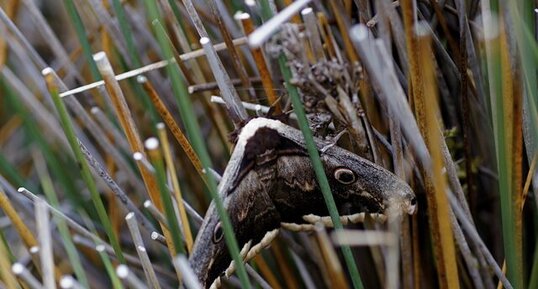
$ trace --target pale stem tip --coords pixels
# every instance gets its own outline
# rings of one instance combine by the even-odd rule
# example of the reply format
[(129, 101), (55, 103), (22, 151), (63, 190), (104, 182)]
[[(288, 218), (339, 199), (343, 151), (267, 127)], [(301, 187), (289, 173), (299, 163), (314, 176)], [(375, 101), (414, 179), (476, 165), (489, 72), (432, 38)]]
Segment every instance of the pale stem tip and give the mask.
[(14, 263), (12, 266), (12, 272), (16, 275), (17, 275), (21, 274), (24, 270), (24, 266), (20, 263)]
[(145, 141), (145, 145), (146, 149), (150, 150), (154, 150), (158, 148), (159, 146), (159, 142), (157, 138), (153, 137), (150, 138), (149, 138)]
[(199, 41), (201, 45), (204, 45), (210, 42), (209, 38), (205, 37), (201, 37)]
[(63, 288), (72, 288), (74, 284), (74, 281), (72, 277), (70, 276), (65, 276), (61, 278), (60, 283), (60, 287)]
[(133, 218), (134, 217), (134, 213), (132, 212), (130, 212), (125, 216), (125, 220), (128, 220)]
[(106, 57), (106, 53), (104, 51), (100, 51), (100, 52), (95, 53), (93, 56), (94, 61), (98, 62), (103, 61)]
[(147, 79), (144, 75), (140, 75), (136, 77), (136, 81), (139, 83), (144, 83), (148, 80)]
[(234, 15), (234, 18), (237, 20), (245, 20), (250, 18), (250, 15), (248, 13), (239, 11)]
[(139, 161), (143, 159), (143, 154), (139, 152), (135, 152), (134, 154), (133, 152), (133, 159), (137, 161)]
[(43, 69), (41, 73), (42, 73), (43, 76), (49, 75), (49, 74), (53, 73), (54, 70), (50, 67), (47, 67)]
[(123, 279), (127, 277), (129, 271), (126, 265), (120, 264), (122, 265), (118, 265), (116, 269), (116, 272), (119, 278)]
[(365, 25), (361, 24), (353, 26), (350, 30), (350, 34), (351, 34), (358, 40), (362, 40), (368, 37), (368, 29)]
[(306, 15), (312, 13), (313, 9), (310, 7), (306, 7), (308, 8), (303, 9), (301, 12), (302, 15)]

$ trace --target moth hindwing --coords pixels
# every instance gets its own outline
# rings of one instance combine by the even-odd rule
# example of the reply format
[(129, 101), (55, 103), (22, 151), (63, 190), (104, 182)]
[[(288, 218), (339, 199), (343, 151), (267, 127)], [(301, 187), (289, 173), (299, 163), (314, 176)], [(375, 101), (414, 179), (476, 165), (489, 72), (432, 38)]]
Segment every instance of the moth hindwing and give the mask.
[[(238, 141), (218, 187), (219, 193), (230, 216), (236, 238), (242, 251), (242, 258), (251, 258), (263, 247), (268, 245), (280, 228), (296, 230), (309, 230), (315, 222), (321, 222), (328, 226), (332, 225), (306, 149), (302, 133), (298, 130), (275, 120), (263, 118), (255, 118), (245, 125), (238, 137)], [(332, 146), (320, 154), (338, 210), (344, 223), (363, 221), (365, 213), (381, 219), (386, 210), (414, 213), (415, 207), (415, 197), (409, 186), (389, 171), (337, 146)], [(224, 273), (230, 274), (234, 267), (224, 241), (223, 234), (215, 207), (211, 203), (196, 239), (192, 254), (189, 261), (205, 289), (220, 283), (219, 277)], [(325, 142), (315, 138), (316, 145), (320, 151), (325, 147)]]

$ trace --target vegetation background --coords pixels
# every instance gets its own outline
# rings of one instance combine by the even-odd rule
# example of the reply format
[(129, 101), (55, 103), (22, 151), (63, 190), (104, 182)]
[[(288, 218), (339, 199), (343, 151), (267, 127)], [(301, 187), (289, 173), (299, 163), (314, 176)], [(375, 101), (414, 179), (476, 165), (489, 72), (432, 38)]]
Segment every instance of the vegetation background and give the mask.
[[(197, 287), (196, 283), (182, 282), (192, 276), (185, 263), (206, 208), (217, 192), (214, 177), (224, 171), (233, 146), (227, 136), (255, 115), (291, 115), (289, 124), (308, 131), (307, 117), (316, 137), (331, 138), (345, 130), (338, 144), (391, 170), (411, 185), (418, 196), (418, 213), (382, 225), (368, 218), (364, 223), (300, 233), (282, 231), (274, 242), (222, 285), (228, 288), (524, 288), (538, 288), (538, 184), (535, 180), (538, 140), (538, 113), (537, 74), (538, 55), (535, 1), (338, 0), (334, 1), (109, 0), (0, 0), (0, 194), (0, 285), (4, 288), (147, 288)], [(250, 34), (267, 34), (258, 47)], [(159, 143), (145, 143), (151, 137), (158, 137)], [(269, 19), (278, 24), (271, 29)]]

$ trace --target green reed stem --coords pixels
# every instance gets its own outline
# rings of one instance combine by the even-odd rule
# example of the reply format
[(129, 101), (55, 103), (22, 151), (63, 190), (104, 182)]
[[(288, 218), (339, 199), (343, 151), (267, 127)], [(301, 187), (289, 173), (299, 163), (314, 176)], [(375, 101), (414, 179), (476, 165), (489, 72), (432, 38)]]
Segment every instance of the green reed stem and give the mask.
[[(78, 162), (82, 177), (90, 193), (92, 201), (96, 209), (100, 221), (104, 228), (106, 233), (118, 259), (121, 263), (125, 263), (125, 260), (116, 236), (113, 231), (112, 226), (104, 205), (91, 174), (88, 164), (79, 146), (79, 141), (76, 136), (71, 120), (64, 104), (61, 99), (57, 87), (52, 85), (52, 81), (48, 81), (50, 94), (59, 115), (60, 121), (67, 139), (75, 156), (77, 162)], [(50, 76), (45, 73), (45, 77)]]
[[(304, 136), (307, 149), (321, 190), (332, 221), (336, 230), (342, 229), (343, 227), (340, 221), (339, 215), (321, 160), (310, 129), (308, 123), (302, 102), (301, 102), (297, 88), (290, 83), (292, 76), (291, 71), (287, 64), (287, 60), (285, 55), (281, 54), (278, 59), (281, 72), (285, 80), (286, 86), (295, 112), (297, 116), (297, 121)], [(355, 289), (360, 289), (364, 288), (362, 282), (353, 254), (349, 246), (341, 246), (344, 259), (350, 274), (351, 280)], [(261, 1), (262, 11), (262, 19), (267, 20), (274, 15), (267, 0)]]
[(105, 268), (105, 269), (111, 280), (112, 286), (112, 288), (117, 289), (124, 289), (124, 288), (121, 281), (118, 277), (115, 271), (109, 256), (108, 255), (105, 251), (106, 250), (98, 250), (98, 252)]
[(88, 40), (84, 25), (77, 10), (73, 0), (65, 0), (64, 2), (68, 13), (74, 26), (77, 37), (82, 48), (84, 56), (89, 64), (91, 74), (94, 81), (101, 80), (101, 76), (93, 59), (93, 55), (90, 44)]
[[(52, 216), (58, 227), (59, 232), (65, 247), (68, 258), (79, 283), (81, 283), (86, 288), (90, 288), (80, 257), (72, 239), (69, 229), (64, 219), (55, 215)], [(42, 172), (38, 172), (43, 190), (51, 206), (55, 208), (60, 208), (60, 203), (54, 188), (52, 180), (45, 167)]]
[(7, 159), (1, 154), (0, 155), (0, 174), (1, 174), (6, 177), (9, 181), (13, 183), (24, 184), (25, 182), (24, 180), (17, 171)]
[[(74, 207), (81, 207), (84, 201), (76, 191), (72, 175), (71, 163), (67, 163), (56, 154), (52, 153), (54, 151), (44, 138), (43, 130), (39, 128), (35, 120), (21, 102), (19, 98), (6, 83), (3, 88), (4, 90), (4, 94), (12, 107), (12, 111), (19, 115), (24, 120), (23, 127), (25, 130), (25, 134), (29, 139), (28, 141), (33, 144), (37, 144), (37, 146), (44, 157), (53, 174), (56, 178), (57, 184), (61, 184), (67, 197)], [(17, 183), (23, 185), (31, 191), (36, 191), (36, 186), (22, 182)]]
[[(168, 74), (171, 79), (172, 88), (177, 101), (180, 114), (193, 147), (197, 153), (206, 172), (212, 167), (211, 160), (203, 138), (186, 88), (179, 68), (177, 64), (169, 64), (166, 68)], [(224, 236), (231, 256), (235, 262), (237, 273), (241, 282), (242, 288), (252, 288), (251, 284), (248, 278), (243, 261), (239, 254), (239, 248), (235, 237), (230, 219), (218, 193), (216, 181), (212, 175), (208, 173), (207, 176), (209, 192), (216, 206), (224, 233)], [(173, 59), (173, 52), (168, 42), (167, 37), (161, 29), (155, 28), (154, 31), (165, 59)], [(154, 1), (149, 0), (145, 0), (146, 6), (149, 14), (149, 18), (153, 21), (159, 21), (159, 16), (157, 7)]]
[[(133, 34), (126, 17), (125, 12), (119, 0), (112, 0), (113, 8), (118, 20), (120, 30), (124, 37), (131, 62), (131, 68), (138, 68), (142, 66), (142, 62), (139, 56), (139, 52), (137, 50), (133, 36)], [(142, 103), (143, 107), (147, 108), (149, 112), (150, 117), (152, 121), (153, 127), (159, 122), (159, 118), (157, 113), (155, 109), (151, 104), (149, 97), (142, 88), (140, 84), (135, 81), (131, 81), (128, 83), (132, 86), (136, 96)]]
[[(339, 230), (343, 228), (335, 202), (329, 184), (322, 162), (306, 117), (305, 111), (298, 92), (297, 88), (290, 83), (292, 76), (291, 70), (287, 65), (287, 60), (285, 55), (281, 54), (279, 58), (279, 66), (285, 80), (286, 85), (297, 119), (300, 128), (304, 136), (307, 149), (309, 155), (328, 210), (335, 229)], [(351, 250), (349, 246), (341, 246), (341, 248), (354, 288), (359, 289), (364, 288), (361, 279), (360, 275)]]
[[(519, 210), (515, 208), (512, 184), (511, 185), (512, 171), (511, 154), (509, 150), (509, 141), (507, 138), (507, 134), (512, 123), (507, 123), (504, 105), (503, 74), (503, 68), (501, 47), (502, 39), (499, 34), (493, 29), (486, 31), (486, 46), (489, 92), (491, 105), (492, 121), (495, 141), (498, 177), (498, 182), (500, 198), (501, 214), (503, 236), (504, 252), (505, 253), (507, 278), (515, 288), (523, 288), (520, 272), (521, 267), (518, 258), (519, 253), (517, 249), (517, 230), (515, 222), (516, 220), (515, 214), (520, 214)], [(502, 22), (498, 21), (491, 21), (490, 25), (496, 25), (500, 26)]]
[[(288, 92), (301, 130), (304, 136), (307, 149), (321, 190), (335, 229), (338, 230), (343, 228), (339, 218), (339, 215), (324, 169), (307, 120), (303, 105), (300, 99), (299, 93), (296, 87), (291, 84), (292, 72), (288, 66), (286, 56), (281, 54), (278, 60), (281, 71), (285, 81), (286, 87)], [(364, 289), (362, 281), (352, 252), (350, 246), (341, 246), (344, 259), (350, 274), (351, 280), (355, 289)], [(269, 3), (267, 0), (262, 0), (261, 3), (263, 20), (266, 21), (273, 16), (273, 12)]]

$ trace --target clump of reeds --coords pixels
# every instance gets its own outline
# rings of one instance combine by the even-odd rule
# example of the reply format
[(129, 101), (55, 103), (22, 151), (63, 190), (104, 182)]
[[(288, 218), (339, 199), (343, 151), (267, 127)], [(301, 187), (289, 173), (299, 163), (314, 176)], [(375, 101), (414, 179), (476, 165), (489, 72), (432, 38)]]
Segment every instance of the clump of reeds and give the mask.
[(342, 226), (316, 149), (308, 150), (335, 226), (334, 230), (321, 227), (310, 233), (283, 232), (271, 246), (246, 265), (236, 261), (236, 274), (223, 283), (228, 288), (498, 288), (538, 288), (538, 188), (536, 164), (538, 152), (538, 108), (536, 18), (533, 1), (390, 1), (386, 0), (288, 1), (163, 1), (48, 1), (14, 0), (0, 2), (0, 203), (2, 213), (0, 251), (0, 284), (6, 288), (170, 288), (174, 287), (199, 288), (187, 261), (207, 205), (216, 201), (230, 253), (239, 262), (239, 251), (225, 210), (217, 193), (217, 183), (234, 145), (227, 138), (253, 116), (289, 117), (289, 123), (302, 129), (306, 143), (312, 145), (312, 136), (338, 140), (338, 144), (394, 172), (412, 186), (418, 197), (418, 213), (381, 224), (366, 219), (365, 224)]

